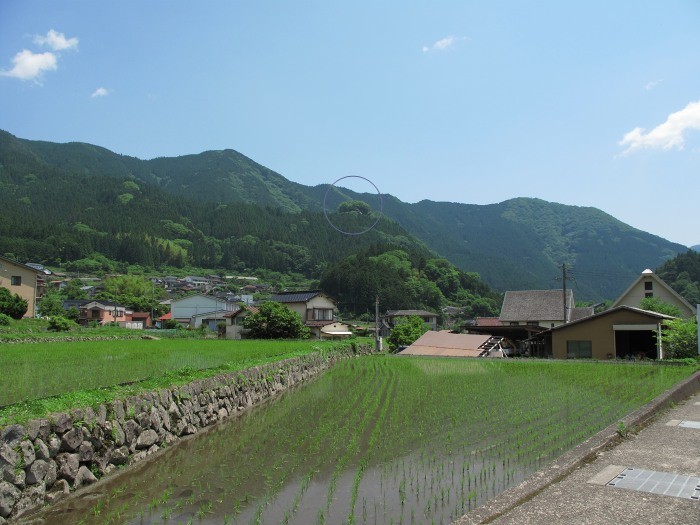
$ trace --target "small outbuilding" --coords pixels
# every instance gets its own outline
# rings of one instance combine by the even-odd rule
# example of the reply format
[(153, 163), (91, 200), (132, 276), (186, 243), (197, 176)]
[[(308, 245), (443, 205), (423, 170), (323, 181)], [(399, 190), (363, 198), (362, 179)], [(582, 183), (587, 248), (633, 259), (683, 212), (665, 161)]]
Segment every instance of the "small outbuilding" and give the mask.
[[(454, 357), (479, 357), (486, 354), (486, 350), (487, 342), (493, 338), (488, 335), (453, 333), (449, 331), (428, 331), (400, 353), (400, 355), (408, 355)], [(504, 357), (503, 352), (499, 350), (498, 352), (492, 352), (491, 356)]]
[(534, 348), (540, 349), (535, 353), (541, 357), (552, 357), (558, 359), (587, 358), (602, 360), (611, 359), (655, 359), (663, 357), (663, 349), (660, 344), (658, 336), (661, 332), (663, 321), (674, 318), (663, 314), (623, 305), (582, 319), (558, 326), (536, 335), (530, 342)]

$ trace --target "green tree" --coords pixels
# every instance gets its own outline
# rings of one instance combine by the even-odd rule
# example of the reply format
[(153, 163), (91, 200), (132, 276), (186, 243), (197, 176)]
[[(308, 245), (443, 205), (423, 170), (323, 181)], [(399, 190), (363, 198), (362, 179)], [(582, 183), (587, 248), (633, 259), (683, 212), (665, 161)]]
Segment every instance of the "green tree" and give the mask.
[(697, 321), (692, 318), (690, 319), (679, 319), (664, 321), (664, 329), (661, 336), (665, 357), (669, 359), (692, 358), (698, 356), (698, 328)]
[(263, 339), (302, 339), (310, 337), (310, 331), (302, 322), (299, 316), (285, 305), (278, 302), (267, 302), (259, 307), (259, 311), (247, 316), (243, 322), (244, 328), (249, 329), (249, 337)]
[(62, 291), (62, 294), (68, 299), (79, 300), (83, 300), (88, 298), (86, 291), (81, 288), (84, 286), (84, 282), (78, 278), (74, 278), (67, 282), (65, 286)]
[(111, 277), (104, 280), (104, 290), (97, 295), (96, 298), (115, 302), (138, 311), (150, 311), (158, 306), (158, 302), (164, 291), (162, 288), (154, 286), (151, 280), (141, 275), (124, 275)]
[(407, 346), (411, 344), (415, 341), (429, 329), (419, 316), (408, 316), (410, 317), (401, 318), (397, 320), (387, 340), (389, 346), (390, 352), (396, 352), (400, 346)]
[(366, 203), (362, 201), (348, 201), (340, 204), (338, 208), (338, 213), (356, 213), (362, 215), (369, 215), (372, 211), (371, 207)]
[(0, 312), (7, 315), (16, 320), (21, 319), (26, 313), (28, 309), (28, 302), (17, 294), (13, 294), (6, 288), (0, 286)]
[(44, 317), (65, 316), (65, 312), (62, 301), (58, 293), (50, 292), (45, 294), (38, 304), (39, 314)]
[(50, 318), (48, 328), (49, 330), (58, 332), (63, 331), (69, 331), (76, 326), (75, 322), (61, 316), (56, 316)]
[(680, 308), (676, 306), (665, 302), (656, 297), (646, 297), (640, 301), (640, 307), (641, 309), (655, 312), (675, 317), (683, 317)]

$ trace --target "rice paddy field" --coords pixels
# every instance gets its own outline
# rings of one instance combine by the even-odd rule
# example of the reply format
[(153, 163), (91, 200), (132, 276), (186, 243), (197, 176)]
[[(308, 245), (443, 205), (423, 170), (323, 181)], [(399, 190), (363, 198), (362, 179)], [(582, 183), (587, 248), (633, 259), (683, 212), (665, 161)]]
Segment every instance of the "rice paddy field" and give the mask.
[(314, 381), (174, 447), (159, 457), (44, 512), (47, 522), (57, 524), (96, 523), (159, 524), (446, 524), (518, 482), (577, 444), (647, 402), (693, 372), (693, 367), (578, 362), (440, 359), (368, 356), (344, 361)]

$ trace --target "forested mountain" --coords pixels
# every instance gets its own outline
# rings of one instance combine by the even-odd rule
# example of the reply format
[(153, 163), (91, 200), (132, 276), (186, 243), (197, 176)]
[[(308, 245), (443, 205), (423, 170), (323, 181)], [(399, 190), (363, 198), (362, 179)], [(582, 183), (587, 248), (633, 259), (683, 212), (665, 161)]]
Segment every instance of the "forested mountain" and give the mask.
[(689, 250), (685, 253), (679, 254), (656, 269), (655, 273), (693, 305), (700, 304), (700, 252)]
[[(409, 205), (385, 193), (383, 200), (384, 219), (373, 230), (362, 236), (338, 236), (321, 214), (326, 186), (307, 187), (290, 181), (233, 150), (213, 151), (179, 157), (144, 160), (116, 154), (100, 147), (79, 143), (60, 144), (20, 139), (0, 131), (0, 182), (10, 225), (0, 226), (0, 249), (47, 260), (55, 252), (65, 260), (92, 247), (127, 260), (142, 259), (176, 264), (189, 254), (194, 265), (207, 266), (218, 260), (221, 265), (252, 264), (254, 259), (273, 268), (296, 265), (295, 270), (319, 275), (326, 265), (378, 242), (392, 242), (399, 246), (414, 245), (416, 239), (463, 270), (478, 273), (496, 290), (561, 287), (561, 264), (568, 265), (577, 299), (614, 299), (646, 267), (657, 267), (687, 248), (633, 228), (596, 209), (563, 205), (535, 199), (514, 199), (490, 206), (424, 201)], [(372, 196), (355, 194), (347, 189), (330, 192), (328, 202), (332, 209), (348, 199), (368, 200)], [(28, 225), (25, 214), (29, 213), (38, 221)], [(50, 183), (51, 192), (41, 192)]]

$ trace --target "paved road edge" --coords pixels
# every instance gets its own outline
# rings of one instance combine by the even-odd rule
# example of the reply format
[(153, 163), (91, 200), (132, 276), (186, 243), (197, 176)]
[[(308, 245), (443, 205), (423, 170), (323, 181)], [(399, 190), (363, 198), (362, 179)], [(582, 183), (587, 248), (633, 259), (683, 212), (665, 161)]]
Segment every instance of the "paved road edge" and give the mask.
[[(618, 432), (618, 422), (615, 422), (560, 457), (516, 486), (503, 492), (482, 506), (466, 514), (454, 522), (453, 525), (486, 524), (509, 512), (563, 478), (582, 465), (595, 459), (600, 450), (614, 446), (620, 442), (621, 438)], [(635, 432), (647, 425), (659, 413), (689, 397), (700, 390), (700, 371), (696, 371), (693, 375), (661, 394), (645, 405), (621, 419), (626, 429)]]

